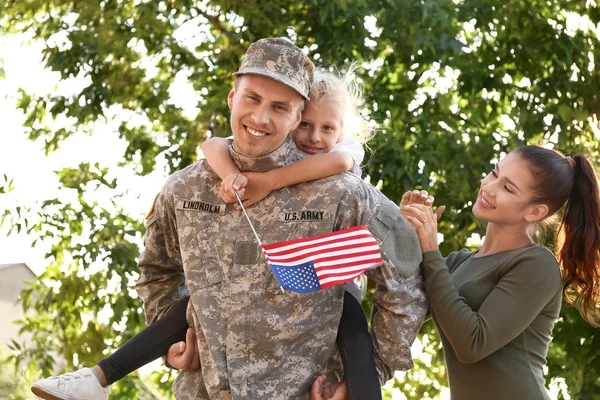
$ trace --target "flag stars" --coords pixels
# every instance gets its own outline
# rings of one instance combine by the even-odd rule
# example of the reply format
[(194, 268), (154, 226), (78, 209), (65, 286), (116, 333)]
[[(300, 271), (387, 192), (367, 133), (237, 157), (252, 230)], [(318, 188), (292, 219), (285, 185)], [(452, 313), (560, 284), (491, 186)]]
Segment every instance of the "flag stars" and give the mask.
[(321, 288), (313, 264), (309, 262), (308, 263), (295, 266), (284, 266), (273, 264), (273, 270), (278, 281), (282, 286), (294, 291), (301, 292), (311, 292), (319, 290)]

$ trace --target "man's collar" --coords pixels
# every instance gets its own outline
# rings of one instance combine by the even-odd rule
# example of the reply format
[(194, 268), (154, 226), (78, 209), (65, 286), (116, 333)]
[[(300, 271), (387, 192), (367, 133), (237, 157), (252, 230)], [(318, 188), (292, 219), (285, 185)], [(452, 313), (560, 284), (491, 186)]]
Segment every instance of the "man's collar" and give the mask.
[(265, 172), (288, 165), (302, 158), (304, 154), (298, 150), (290, 134), (284, 143), (278, 148), (268, 154), (258, 158), (253, 158), (240, 154), (234, 149), (234, 145), (230, 145), (230, 154), (234, 162), (242, 172)]

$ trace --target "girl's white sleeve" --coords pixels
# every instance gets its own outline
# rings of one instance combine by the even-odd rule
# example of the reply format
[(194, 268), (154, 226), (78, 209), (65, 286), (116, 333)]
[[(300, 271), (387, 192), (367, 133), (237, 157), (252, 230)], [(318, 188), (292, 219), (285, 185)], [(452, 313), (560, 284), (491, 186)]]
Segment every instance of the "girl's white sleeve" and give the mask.
[(338, 143), (332, 148), (331, 152), (340, 151), (348, 153), (353, 158), (354, 164), (351, 172), (356, 175), (360, 177), (362, 172), (360, 166), (364, 158), (365, 152), (362, 146), (357, 141), (350, 139), (344, 139)]

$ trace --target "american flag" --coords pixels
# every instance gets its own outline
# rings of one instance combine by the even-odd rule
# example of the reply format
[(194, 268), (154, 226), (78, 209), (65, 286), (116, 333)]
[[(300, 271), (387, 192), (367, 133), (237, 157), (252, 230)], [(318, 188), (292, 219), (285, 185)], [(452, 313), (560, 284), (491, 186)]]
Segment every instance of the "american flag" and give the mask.
[(348, 282), (359, 276), (367, 270), (379, 266), (383, 262), (379, 245), (366, 226), (357, 226), (352, 228), (312, 237), (270, 244), (261, 246), (265, 255), (278, 282), (281, 286), (292, 291), (305, 293), (312, 292)]

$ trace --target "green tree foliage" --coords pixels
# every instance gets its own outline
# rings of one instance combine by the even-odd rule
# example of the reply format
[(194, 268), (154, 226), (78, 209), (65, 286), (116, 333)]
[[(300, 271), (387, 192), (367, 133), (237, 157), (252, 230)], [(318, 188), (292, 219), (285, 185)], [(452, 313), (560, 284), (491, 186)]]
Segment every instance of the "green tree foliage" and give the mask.
[[(27, 390), (27, 381), (25, 377), (25, 374), (21, 373), (16, 369), (14, 364), (2, 363), (0, 366), (0, 399), (13, 400), (32, 400), (36, 397)], [(4, 360), (7, 356), (5, 347), (0, 347), (0, 358)]]
[[(154, 171), (158, 159), (164, 159), (170, 173), (195, 161), (197, 144), (209, 135), (229, 136), (226, 98), (235, 71), (248, 44), (261, 37), (285, 36), (304, 46), (318, 65), (342, 67), (353, 59), (364, 63), (359, 75), (365, 84), (366, 112), (379, 126), (379, 134), (372, 140), (366, 169), (370, 180), (395, 202), (409, 188), (426, 188), (449, 207), (440, 225), (443, 253), (463, 247), (474, 233), (483, 234), (483, 226), (468, 212), (482, 176), (500, 154), (522, 143), (550, 143), (568, 154), (583, 150), (598, 161), (599, 139), (600, 84), (596, 64), (600, 58), (597, 33), (600, 11), (593, 1), (436, 0), (426, 1), (389, 0), (293, 1), (165, 0), (161, 1), (121, 0), (60, 1), (6, 0), (0, 7), (2, 33), (30, 32), (45, 43), (44, 62), (65, 81), (78, 77), (86, 83), (71, 94), (38, 95), (22, 92), (18, 106), (27, 114), (26, 128), (29, 139), (42, 139), (49, 153), (76, 131), (91, 131), (96, 123), (118, 122), (120, 136), (129, 142), (122, 163), (134, 165), (141, 175)], [(74, 193), (71, 200), (49, 199), (28, 215), (12, 216), (34, 234), (53, 240), (52, 263), (42, 277), (23, 294), (23, 307), (31, 307), (22, 329), (34, 333), (34, 346), (15, 353), (32, 357), (31, 366), (47, 372), (53, 364), (47, 350), (54, 350), (72, 364), (90, 364), (140, 330), (144, 323), (132, 287), (136, 275), (135, 260), (143, 227), (136, 217), (125, 215), (115, 202), (106, 206), (88, 196), (101, 188), (118, 197), (119, 191), (101, 166), (84, 165), (59, 172), (65, 192)], [(555, 331), (555, 339), (549, 355), (548, 381), (562, 376), (573, 399), (588, 399), (600, 397), (600, 360), (597, 355), (598, 330), (590, 328), (570, 309), (565, 309)], [(445, 382), (438, 340), (430, 323), (424, 325), (420, 336), (431, 361), (420, 363), (397, 384), (409, 399), (435, 398)], [(198, 95), (197, 112), (193, 116), (169, 100), (173, 81), (186, 76)], [(128, 399), (138, 388), (135, 377), (121, 382), (117, 393)], [(51, 123), (61, 116), (68, 116), (73, 124), (56, 128)], [(109, 310), (109, 323), (100, 323), (99, 311)]]

